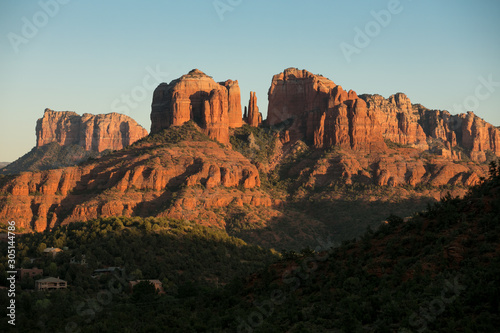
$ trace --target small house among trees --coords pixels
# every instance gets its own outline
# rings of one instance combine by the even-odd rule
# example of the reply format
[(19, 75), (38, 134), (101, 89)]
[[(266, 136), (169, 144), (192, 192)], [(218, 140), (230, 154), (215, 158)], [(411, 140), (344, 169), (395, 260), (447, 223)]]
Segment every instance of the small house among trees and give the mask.
[(57, 256), (60, 252), (63, 252), (63, 250), (59, 248), (55, 248), (51, 247), (49, 248), (45, 248), (43, 251), (44, 255), (48, 255), (46, 256), (52, 255), (53, 258)]
[(99, 277), (104, 274), (107, 275), (109, 275), (115, 273), (121, 273), (123, 270), (123, 268), (119, 267), (106, 267), (108, 268), (97, 269), (93, 271), (92, 277), (95, 278)]
[(17, 278), (21, 280), (26, 277), (30, 277), (32, 278), (39, 275), (42, 276), (43, 274), (43, 269), (40, 269), (35, 267), (35, 268), (28, 269), (24, 268), (17, 269)]
[(35, 281), (35, 289), (39, 291), (48, 291), (60, 289), (66, 289), (67, 287), (67, 282), (64, 280), (57, 278), (51, 277), (47, 277), (49, 278), (42, 279)]

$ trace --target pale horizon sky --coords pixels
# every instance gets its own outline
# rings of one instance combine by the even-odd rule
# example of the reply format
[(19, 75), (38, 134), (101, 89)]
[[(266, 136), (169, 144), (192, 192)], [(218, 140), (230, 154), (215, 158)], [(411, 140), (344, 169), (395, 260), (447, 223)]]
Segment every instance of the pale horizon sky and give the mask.
[[(4, 0), (0, 2), (0, 138), (1, 142), (0, 161), (11, 162), (35, 147), (35, 125), (45, 109), (97, 114), (118, 111), (128, 115), (149, 131), (152, 93), (159, 83), (172, 81), (196, 67), (217, 81), (238, 80), (241, 90), (242, 106), (248, 105), (249, 91), (256, 91), (260, 110), (267, 117), (267, 93), (273, 76), (289, 67), (295, 67), (325, 76), (346, 89), (353, 89), (359, 94), (376, 93), (386, 97), (402, 91), (414, 102), (432, 109), (448, 110), (453, 114), (470, 111), (496, 126), (500, 126), (500, 0), (469, 1), (461, 0), (384, 0), (338, 1), (334, 0), (300, 1), (227, 0), (145, 1), (49, 0), (31, 1)], [(130, 95), (129, 105), (122, 99)], [(346, 57), (346, 49), (353, 51)]]

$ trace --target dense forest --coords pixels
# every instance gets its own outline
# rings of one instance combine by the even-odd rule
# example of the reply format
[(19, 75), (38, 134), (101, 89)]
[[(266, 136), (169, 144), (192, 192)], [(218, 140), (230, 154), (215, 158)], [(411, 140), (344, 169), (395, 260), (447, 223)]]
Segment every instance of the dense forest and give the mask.
[[(68, 290), (46, 293), (33, 291), (36, 278), (25, 278), (18, 283), (18, 323), (23, 327), (23, 331), (38, 331), (42, 328), (48, 331), (56, 331), (62, 323), (74, 317), (76, 322), (82, 323), (89, 318), (79, 316), (84, 310), (78, 311), (78, 305), (93, 300), (111, 285), (114, 290), (119, 288), (122, 292), (113, 295), (113, 304), (107, 304), (107, 300), (103, 301), (108, 306), (118, 305), (119, 300), (135, 299), (129, 292), (128, 280), (156, 279), (161, 281), (165, 292), (162, 301), (173, 299), (180, 299), (204, 293), (208, 290), (218, 290), (237, 277), (244, 277), (280, 257), (276, 251), (249, 245), (239, 239), (229, 236), (220, 229), (203, 227), (194, 223), (164, 218), (113, 218), (99, 219), (84, 223), (76, 223), (57, 228), (51, 232), (28, 234), (17, 238), (17, 257), (21, 268), (39, 267), (43, 269), (46, 276), (58, 277), (68, 282)], [(95, 269), (118, 266), (121, 270), (112, 275), (92, 276)], [(0, 271), (1, 281), (7, 281), (6, 269), (7, 255), (1, 258)], [(63, 252), (54, 257), (45, 255), (43, 251), (48, 247), (62, 248)], [(2, 304), (7, 301), (7, 295), (2, 293)], [(2, 243), (3, 253), (7, 254), (6, 243)], [(40, 322), (40, 318), (52, 318), (48, 321)], [(89, 303), (90, 310), (93, 303)]]

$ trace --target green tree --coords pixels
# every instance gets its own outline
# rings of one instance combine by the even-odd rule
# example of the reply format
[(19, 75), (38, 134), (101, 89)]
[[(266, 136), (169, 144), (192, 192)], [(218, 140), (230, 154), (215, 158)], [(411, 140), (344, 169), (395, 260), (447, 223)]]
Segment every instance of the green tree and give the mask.
[(143, 277), (142, 271), (139, 269), (137, 269), (135, 270), (130, 274), (136, 279), (142, 279)]
[(50, 276), (56, 276), (57, 274), (57, 267), (56, 263), (52, 262), (51, 262), (46, 269), (47, 274)]
[(151, 301), (156, 294), (156, 289), (154, 285), (148, 281), (141, 281), (133, 287), (133, 291), (132, 298), (134, 301), (138, 301), (142, 302), (147, 301)]
[(42, 243), (39, 244), (37, 248), (37, 253), (38, 255), (42, 255), (44, 250), (48, 247), (47, 246), (46, 244), (42, 242)]

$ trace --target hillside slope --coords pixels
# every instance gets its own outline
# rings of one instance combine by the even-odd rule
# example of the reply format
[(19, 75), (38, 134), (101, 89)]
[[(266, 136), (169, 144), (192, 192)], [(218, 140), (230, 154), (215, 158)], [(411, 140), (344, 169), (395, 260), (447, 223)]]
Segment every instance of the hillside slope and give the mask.
[[(237, 278), (222, 288), (183, 289), (181, 294), (165, 295), (116, 295), (106, 307), (101, 307), (92, 316), (86, 315), (78, 316), (75, 312), (80, 300), (61, 293), (51, 295), (49, 299), (67, 305), (67, 310), (58, 311), (58, 304), (51, 310), (51, 320), (43, 319), (37, 322), (53, 330), (61, 329), (66, 323), (72, 323), (83, 332), (110, 331), (163, 332), (346, 332), (495, 332), (500, 323), (500, 168), (495, 165), (491, 170), (492, 178), (475, 187), (462, 200), (449, 196), (405, 222), (397, 216), (391, 216), (386, 224), (375, 231), (369, 231), (358, 241), (347, 241), (338, 247), (328, 249), (331, 244), (327, 238), (314, 249), (305, 249), (300, 252), (285, 251), (280, 260), (242, 279)], [(41, 302), (35, 308), (27, 307), (32, 318), (41, 313), (44, 296), (37, 294)], [(36, 323), (27, 319), (26, 333), (38, 329)], [(142, 320), (134, 320), (139, 314)]]
[[(472, 189), (465, 198), (459, 199), (448, 196), (422, 213), (416, 214), (407, 222), (396, 216), (391, 216), (387, 223), (374, 232), (369, 230), (358, 242), (345, 242), (339, 247), (326, 252), (305, 251), (284, 253), (284, 260), (246, 279), (245, 287), (238, 292), (239, 303), (219, 307), (220, 315), (230, 312), (235, 319), (227, 332), (238, 329), (243, 332), (272, 332), (276, 331), (301, 332), (494, 332), (500, 325), (500, 166), (491, 167), (491, 179)], [(213, 321), (222, 330), (224, 323)]]
[(83, 147), (76, 145), (68, 145), (62, 146), (55, 142), (38, 147), (34, 147), (32, 150), (0, 170), (0, 174), (11, 175), (29, 171), (33, 172), (66, 167), (76, 165), (91, 158), (96, 158), (107, 153), (107, 151), (100, 153), (85, 150)]
[(188, 123), (180, 127), (174, 127), (139, 141), (131, 146), (75, 167), (37, 172), (27, 172), (15, 177), (6, 178), (1, 185), (2, 199), (0, 205), (0, 216), (6, 219), (15, 219), (19, 227), (27, 230), (44, 231), (57, 225), (109, 216), (167, 216), (198, 221), (202, 224), (224, 226), (224, 219), (209, 210), (224, 207), (234, 202), (236, 206), (250, 205), (254, 206), (271, 207), (276, 203), (265, 193), (259, 190), (260, 180), (256, 167), (240, 154), (213, 141), (199, 131), (194, 124)]
[[(278, 253), (244, 243), (219, 229), (203, 227), (196, 223), (165, 218), (134, 218), (99, 219), (57, 228), (50, 232), (29, 234), (17, 237), (17, 259), (21, 268), (37, 267), (43, 270), (42, 277), (25, 277), (17, 282), (16, 291), (17, 324), (13, 331), (6, 321), (0, 322), (0, 332), (53, 332), (66, 331), (68, 324), (80, 326), (83, 331), (91, 329), (94, 324), (100, 326), (96, 331), (114, 331), (107, 321), (108, 310), (116, 314), (122, 311), (125, 321), (131, 318), (129, 310), (136, 307), (138, 311), (148, 306), (147, 302), (151, 302), (153, 306), (163, 305), (167, 302), (181, 303), (194, 296), (201, 295), (207, 290), (217, 290), (237, 277), (242, 277), (276, 260)], [(67, 290), (50, 293), (34, 291), (35, 280), (49, 276), (58, 277), (66, 280), (69, 286)], [(165, 294), (160, 297), (146, 289), (136, 286), (138, 292), (131, 293), (129, 281), (139, 279), (160, 280)], [(7, 275), (5, 270), (7, 257), (0, 257), (0, 285), (5, 286)], [(65, 249), (55, 257), (43, 255), (43, 248), (57, 246)], [(119, 267), (112, 273), (96, 274), (95, 270), (109, 267)], [(1, 292), (0, 303), (3, 307), (8, 302), (7, 293)], [(0, 242), (0, 248), (4, 254), (7, 250), (7, 242)], [(132, 308), (122, 302), (133, 302)], [(135, 332), (133, 324), (128, 328)], [(29, 258), (38, 258), (33, 263)]]

